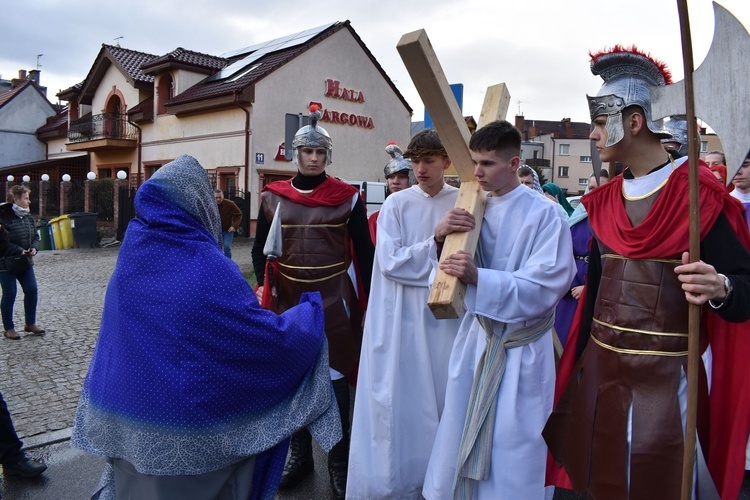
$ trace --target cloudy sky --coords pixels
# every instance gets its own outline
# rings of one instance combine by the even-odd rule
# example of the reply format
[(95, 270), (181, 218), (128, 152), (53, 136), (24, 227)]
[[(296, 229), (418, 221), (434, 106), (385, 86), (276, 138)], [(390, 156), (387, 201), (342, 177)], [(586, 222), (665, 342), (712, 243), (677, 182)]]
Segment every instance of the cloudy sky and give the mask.
[[(348, 20), (415, 110), (415, 119), (422, 119), (423, 106), (395, 48), (402, 34), (425, 28), (450, 83), (464, 83), (464, 114), (479, 116), (486, 87), (504, 81), (511, 94), (510, 118), (519, 111), (529, 119), (589, 121), (584, 94), (596, 92), (602, 81), (589, 72), (588, 52), (618, 44), (635, 44), (668, 64), (677, 82), (683, 74), (676, 0), (398, 0), (283, 0), (279, 1), (237, 0), (132, 0), (125, 2), (70, 0), (15, 1), (6, 6), (0, 19), (0, 74), (4, 80), (15, 77), (19, 70), (37, 68), (37, 54), (41, 54), (41, 84), (48, 87), (48, 97), (56, 103), (55, 93), (84, 80), (102, 44), (117, 44), (132, 49), (161, 56), (179, 47), (215, 55), (335, 21)], [(698, 68), (710, 46), (713, 30), (713, 8), (710, 0), (689, 0), (695, 64)], [(721, 0), (722, 5), (733, 13), (746, 27), (750, 27), (750, 0)]]

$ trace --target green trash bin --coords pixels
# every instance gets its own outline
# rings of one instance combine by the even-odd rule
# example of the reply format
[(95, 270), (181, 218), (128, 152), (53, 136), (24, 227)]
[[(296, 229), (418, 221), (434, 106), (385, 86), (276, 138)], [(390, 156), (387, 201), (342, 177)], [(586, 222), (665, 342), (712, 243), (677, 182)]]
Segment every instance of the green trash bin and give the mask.
[(52, 250), (52, 247), (50, 237), (49, 224), (47, 219), (41, 218), (37, 222), (36, 228), (40, 239), (40, 250)]
[(74, 244), (69, 215), (66, 214), (50, 220), (50, 222), (53, 226), (53, 236), (55, 249), (72, 249)]
[(98, 213), (79, 212), (69, 214), (70, 223), (72, 231), (73, 240), (75, 248), (91, 248), (97, 246), (97, 224)]

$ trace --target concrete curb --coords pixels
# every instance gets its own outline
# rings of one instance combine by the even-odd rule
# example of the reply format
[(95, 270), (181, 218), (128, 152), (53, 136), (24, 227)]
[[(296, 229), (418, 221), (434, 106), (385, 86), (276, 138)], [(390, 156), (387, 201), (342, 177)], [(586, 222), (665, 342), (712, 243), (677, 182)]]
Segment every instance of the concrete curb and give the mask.
[(22, 449), (25, 450), (29, 450), (46, 446), (71, 439), (73, 427), (69, 427), (69, 428), (52, 431), (28, 437), (23, 439), (24, 445)]

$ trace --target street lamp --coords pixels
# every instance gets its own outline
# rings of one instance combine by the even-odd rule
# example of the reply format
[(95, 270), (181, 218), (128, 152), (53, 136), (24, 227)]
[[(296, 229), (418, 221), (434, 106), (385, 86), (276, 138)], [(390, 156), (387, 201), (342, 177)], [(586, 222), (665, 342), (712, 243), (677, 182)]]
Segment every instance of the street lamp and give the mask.
[(49, 181), (49, 175), (47, 174), (43, 174), (42, 173), (41, 180), (45, 182)]
[(117, 172), (117, 178), (121, 180), (122, 180), (126, 179), (127, 175), (127, 173), (123, 170), (121, 170)]
[(23, 179), (23, 182), (30, 182), (31, 179), (29, 175), (24, 175), (22, 179)]
[(12, 175), (8, 175), (6, 178), (7, 181), (9, 182), (13, 182), (14, 180), (14, 176)]
[(68, 174), (64, 174), (62, 177), (62, 181), (65, 182), (70, 182), (71, 178), (72, 177)]
[(87, 173), (87, 179), (91, 181), (95, 180), (96, 179), (96, 175), (95, 173), (90, 171), (90, 172)]

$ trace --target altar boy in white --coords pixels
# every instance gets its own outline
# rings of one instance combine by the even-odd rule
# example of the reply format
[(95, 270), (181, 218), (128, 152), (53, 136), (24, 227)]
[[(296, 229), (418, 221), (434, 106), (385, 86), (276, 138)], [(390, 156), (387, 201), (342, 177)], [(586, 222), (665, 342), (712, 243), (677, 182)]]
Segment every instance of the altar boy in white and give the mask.
[(469, 144), (478, 182), (488, 194), (476, 263), (473, 255), (461, 251), (446, 258), (439, 267), (467, 284), (464, 315), (451, 355), (445, 407), (431, 455), (423, 491), (425, 497), (432, 500), (453, 498), (534, 500), (552, 497), (552, 488), (544, 490), (546, 447), (541, 432), (552, 409), (555, 375), (553, 344), (551, 335), (555, 306), (566, 291), (575, 272), (570, 233), (564, 217), (556, 206), (520, 184), (517, 175), (521, 141), (520, 133), (507, 121), (489, 123), (473, 135)]
[(410, 158), (417, 185), (390, 195), (383, 203), (377, 223), (377, 240), (368, 308), (362, 345), (352, 428), (346, 499), (420, 499), (423, 483), (439, 420), (443, 411), (449, 359), (460, 320), (436, 320), (427, 306), (431, 272), (437, 263), (437, 245), (447, 234), (461, 228), (473, 228), (473, 219), (464, 215), (450, 217), (434, 232), (436, 226), (445, 213), (453, 209), (459, 190), (444, 183), (444, 172), (451, 163), (436, 132), (430, 128), (414, 135), (403, 157)]

